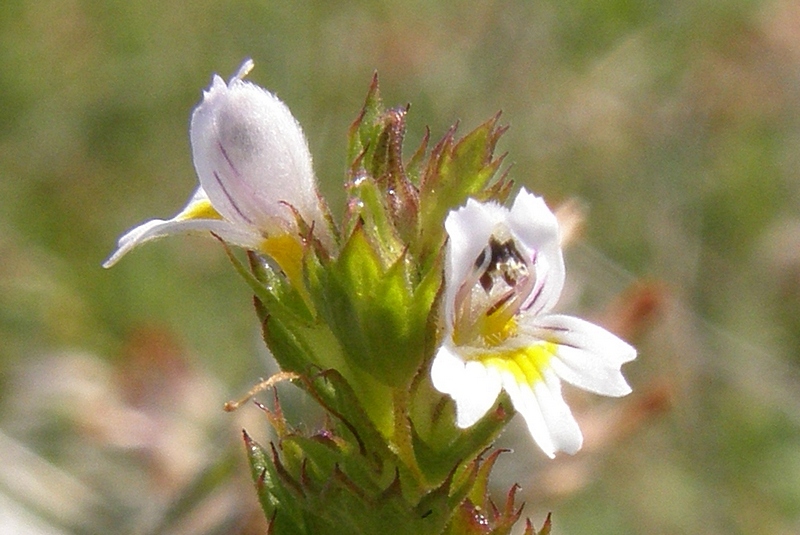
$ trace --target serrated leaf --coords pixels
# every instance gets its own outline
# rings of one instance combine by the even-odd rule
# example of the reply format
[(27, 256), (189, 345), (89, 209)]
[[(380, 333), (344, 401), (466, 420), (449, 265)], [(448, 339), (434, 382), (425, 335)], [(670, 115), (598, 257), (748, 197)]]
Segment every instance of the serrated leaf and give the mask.
[(418, 185), (420, 182), (424, 164), (424, 159), (427, 152), (428, 144), (430, 140), (430, 129), (426, 126), (425, 132), (419, 146), (406, 163), (405, 168), (410, 180), (415, 181)]
[(303, 514), (300, 506), (302, 500), (299, 494), (289, 491), (293, 487), (282, 481), (271, 455), (259, 444), (251, 438), (245, 431), (243, 435), (248, 458), (259, 501), (267, 518), (271, 520), (271, 532), (277, 533), (291, 533), (304, 534), (308, 532), (303, 521)]
[(385, 197), (374, 180), (364, 176), (363, 178), (353, 182), (349, 189), (351, 200), (347, 216), (348, 220), (346, 224), (346, 236), (351, 236), (358, 226), (368, 233), (374, 246), (385, 266), (395, 261), (400, 255), (405, 247), (393, 223), (385, 202)]
[(272, 317), (267, 314), (262, 323), (262, 331), (263, 337), (273, 356), (283, 371), (289, 371), (301, 374), (307, 373), (313, 365), (318, 365), (319, 359), (313, 346), (302, 336), (303, 332), (308, 332), (313, 329), (288, 320), (283, 321), (277, 317)]
[[(220, 240), (229, 259), (237, 272), (245, 281), (258, 299), (262, 302), (269, 313), (279, 317), (309, 324), (314, 321), (313, 315), (296, 289), (266, 264), (260, 264), (254, 271), (248, 268), (234, 253), (228, 245)], [(254, 257), (250, 256), (251, 265), (260, 263), (255, 261)]]
[(481, 504), (485, 507), (489, 499), (489, 476), (500, 454), (510, 451), (506, 450), (500, 449), (495, 451), (486, 459), (481, 462), (471, 489), (467, 497), (474, 503)]
[[(551, 513), (548, 513), (541, 529), (535, 535), (550, 535), (552, 526), (551, 519)], [(533, 529), (531, 526), (531, 534), (533, 533)], [(527, 535), (527, 528), (526, 530), (526, 535)]]

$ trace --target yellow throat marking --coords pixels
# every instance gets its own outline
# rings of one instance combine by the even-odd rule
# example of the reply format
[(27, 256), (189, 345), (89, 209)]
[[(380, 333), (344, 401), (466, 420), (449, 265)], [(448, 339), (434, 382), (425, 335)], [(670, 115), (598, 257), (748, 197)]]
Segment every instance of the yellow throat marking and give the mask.
[(208, 199), (203, 199), (187, 206), (176, 218), (177, 220), (208, 219), (219, 220), (223, 218), (212, 205)]
[(483, 353), (476, 358), (487, 367), (491, 367), (502, 373), (505, 372), (510, 373), (518, 384), (531, 385), (543, 381), (543, 371), (549, 367), (550, 361), (555, 354), (558, 346), (551, 342), (541, 341), (530, 346)]
[(298, 288), (302, 288), (302, 269), (303, 247), (299, 239), (288, 233), (286, 234), (279, 234), (268, 237), (263, 241), (260, 247), (261, 251), (272, 257), (286, 275), (292, 285)]

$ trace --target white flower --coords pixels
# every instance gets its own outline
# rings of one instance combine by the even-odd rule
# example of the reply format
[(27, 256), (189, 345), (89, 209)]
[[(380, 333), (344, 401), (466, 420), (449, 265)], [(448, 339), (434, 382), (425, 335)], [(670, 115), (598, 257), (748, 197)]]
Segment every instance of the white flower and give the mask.
[(316, 235), (327, 241), (327, 232), (318, 197), (309, 149), (301, 128), (286, 105), (270, 92), (243, 79), (253, 67), (253, 61), (247, 60), (227, 84), (218, 75), (214, 75), (211, 85), (203, 94), (203, 100), (192, 113), (190, 133), (194, 164), (201, 185), (182, 211), (169, 220), (153, 219), (138, 226), (121, 237), (117, 249), (103, 266), (110, 267), (129, 251), (141, 244), (160, 237), (181, 233), (211, 231), (229, 243), (279, 256), (292, 248), (296, 254), (297, 229), (295, 211), (314, 227)]
[(564, 286), (565, 272), (556, 218), (541, 199), (522, 189), (510, 210), (495, 203), (480, 203), (470, 199), (465, 206), (449, 214), (444, 225), (449, 236), (445, 273), (445, 323), (444, 340), (434, 359), (431, 371), (432, 382), (440, 392), (450, 395), (456, 403), (457, 425), (461, 428), (470, 427), (488, 412), (503, 389), (508, 393), (517, 411), (522, 414), (535, 441), (549, 457), (560, 451), (576, 453), (582, 445), (582, 434), (561, 393), (561, 380), (595, 393), (611, 396), (627, 395), (631, 390), (620, 371), (621, 365), (636, 358), (635, 349), (603, 328), (578, 318), (551, 313)]

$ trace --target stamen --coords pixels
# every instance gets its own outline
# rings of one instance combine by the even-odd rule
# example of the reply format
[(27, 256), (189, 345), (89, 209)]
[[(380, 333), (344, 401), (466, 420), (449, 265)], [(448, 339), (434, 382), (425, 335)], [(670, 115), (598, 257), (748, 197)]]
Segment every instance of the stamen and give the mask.
[(515, 293), (513, 289), (505, 294), (497, 301), (487, 309), (484, 315), (488, 317), (493, 315), (505, 305), (515, 297)]
[(479, 341), (490, 346), (498, 344), (514, 333), (515, 329), (509, 328), (515, 316), (533, 288), (535, 279), (532, 270), (532, 265), (520, 251), (514, 238), (510, 236), (507, 229), (501, 228), (491, 236), (487, 245), (476, 258), (473, 264), (475, 269), (466, 279), (457, 296), (456, 319), (454, 337), (464, 343)]

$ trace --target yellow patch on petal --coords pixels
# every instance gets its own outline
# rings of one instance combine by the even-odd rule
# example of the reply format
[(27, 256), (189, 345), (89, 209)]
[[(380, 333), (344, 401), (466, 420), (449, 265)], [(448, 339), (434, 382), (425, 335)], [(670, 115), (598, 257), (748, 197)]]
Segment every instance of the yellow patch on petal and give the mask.
[(555, 355), (557, 348), (555, 343), (543, 341), (530, 346), (482, 354), (476, 358), (486, 366), (493, 368), (501, 372), (508, 372), (514, 377), (518, 384), (531, 385), (543, 381), (543, 370), (548, 369), (551, 358)]
[(302, 288), (302, 269), (303, 247), (299, 239), (290, 234), (281, 234), (269, 237), (264, 240), (261, 245), (261, 251), (273, 258), (283, 271), (291, 283), (297, 288)]
[(179, 221), (197, 219), (208, 219), (219, 220), (223, 218), (212, 205), (208, 199), (203, 199), (190, 204), (180, 213), (174, 218)]

